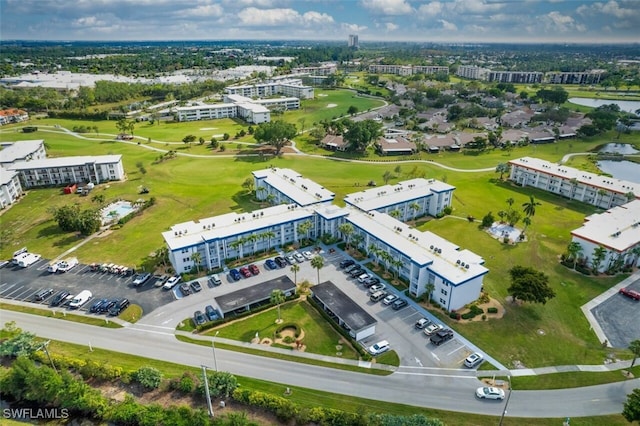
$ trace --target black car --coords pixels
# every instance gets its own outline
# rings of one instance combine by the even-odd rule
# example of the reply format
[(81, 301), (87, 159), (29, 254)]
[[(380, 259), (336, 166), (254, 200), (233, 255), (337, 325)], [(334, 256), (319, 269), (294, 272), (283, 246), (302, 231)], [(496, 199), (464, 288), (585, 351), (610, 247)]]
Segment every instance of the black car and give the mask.
[(115, 306), (118, 301), (118, 299), (108, 299), (106, 303), (102, 304), (99, 308), (99, 313), (106, 313), (114, 306)]
[(34, 300), (37, 301), (43, 301), (53, 294), (54, 292), (53, 288), (46, 288), (48, 289), (43, 289), (37, 292), (34, 296)]
[(194, 312), (194, 322), (195, 326), (199, 326), (205, 324), (206, 322), (206, 318), (202, 312), (198, 310)]
[(454, 336), (453, 331), (449, 329), (445, 329), (438, 331), (435, 335), (431, 336), (430, 340), (434, 345), (439, 346), (444, 343), (453, 338)]
[(279, 268), (283, 268), (288, 265), (287, 264), (287, 263), (283, 257), (279, 256), (278, 256), (274, 258), (275, 263), (277, 264)]
[(193, 291), (195, 292), (199, 292), (203, 289), (202, 288), (201, 284), (197, 281), (192, 281), (190, 285)]
[(363, 285), (367, 288), (380, 283), (380, 280), (376, 277), (371, 277), (364, 281)]
[(399, 310), (403, 308), (408, 305), (408, 302), (404, 299), (401, 298), (396, 300), (392, 303), (392, 308), (395, 310)]
[(102, 306), (108, 303), (109, 299), (104, 298), (106, 299), (101, 299), (96, 301), (90, 306), (89, 311), (91, 313), (96, 313), (100, 312)]
[(128, 307), (130, 303), (128, 299), (124, 298), (119, 300), (110, 308), (108, 312), (110, 316), (118, 316), (122, 311)]
[(346, 259), (348, 260), (342, 260), (339, 265), (340, 268), (343, 269), (356, 263), (355, 262), (355, 261), (351, 259)]
[(51, 306), (59, 306), (64, 303), (67, 297), (70, 296), (70, 292), (64, 290), (55, 295), (51, 302)]
[(365, 270), (358, 267), (350, 271), (349, 273), (352, 278), (358, 277), (359, 276), (366, 272)]
[(217, 310), (210, 305), (205, 306), (205, 314), (207, 317), (209, 321), (214, 321), (221, 318)]
[(180, 285), (179, 289), (183, 296), (187, 296), (187, 295), (191, 294), (191, 289), (189, 285), (190, 284), (184, 283)]

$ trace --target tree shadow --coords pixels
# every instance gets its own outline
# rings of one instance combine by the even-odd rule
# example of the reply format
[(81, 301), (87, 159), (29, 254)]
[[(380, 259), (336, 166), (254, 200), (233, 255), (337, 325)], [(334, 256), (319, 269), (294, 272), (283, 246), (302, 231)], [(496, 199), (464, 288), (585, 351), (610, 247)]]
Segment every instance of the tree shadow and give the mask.
[(231, 198), (232, 200), (236, 202), (236, 205), (229, 207), (234, 211), (241, 211), (250, 212), (254, 210), (262, 208), (262, 203), (256, 201), (253, 197), (253, 193), (250, 193), (244, 190), (235, 193)]

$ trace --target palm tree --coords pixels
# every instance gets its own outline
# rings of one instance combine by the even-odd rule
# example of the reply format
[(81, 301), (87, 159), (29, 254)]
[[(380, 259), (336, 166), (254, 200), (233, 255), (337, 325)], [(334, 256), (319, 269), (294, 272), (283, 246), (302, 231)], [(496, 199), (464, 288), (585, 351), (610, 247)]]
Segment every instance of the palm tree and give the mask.
[(267, 239), (268, 243), (265, 249), (265, 254), (271, 247), (271, 242), (270, 244), (271, 239), (275, 237), (277, 235), (272, 231), (266, 231), (260, 235), (264, 236), (262, 237)]
[(319, 273), (320, 269), (324, 266), (324, 259), (322, 256), (316, 255), (311, 260), (311, 266), (317, 270), (317, 283), (320, 284), (320, 280)]
[(430, 307), (430, 303), (432, 294), (435, 289), (435, 285), (432, 283), (427, 283), (425, 286), (425, 288), (427, 296), (427, 302)]
[(389, 212), (389, 214), (390, 216), (397, 219), (400, 217), (401, 213), (398, 209), (396, 209)]
[(167, 264), (169, 259), (169, 252), (168, 247), (164, 246), (155, 251), (155, 256), (162, 265), (166, 267)]
[(310, 220), (306, 220), (298, 225), (298, 229), (297, 229), (299, 233), (305, 234), (307, 243), (308, 245), (309, 239), (310, 241), (309, 234), (310, 231), (313, 226), (312, 222)]
[(265, 199), (268, 202), (266, 203), (272, 204), (275, 200), (275, 195), (270, 193), (270, 194), (267, 195)]
[(389, 171), (385, 171), (382, 177), (385, 184), (385, 185), (395, 176)]
[(413, 210), (413, 217), (411, 217), (415, 220), (417, 213), (420, 209), (420, 205), (416, 202), (413, 202), (408, 206), (410, 210)]
[(256, 197), (258, 200), (262, 200), (261, 195), (261, 193), (265, 192), (266, 190), (267, 189), (263, 186), (258, 186), (255, 191), (256, 193)]
[(524, 235), (526, 231), (528, 226), (531, 225), (531, 218), (528, 216), (526, 216), (522, 221), (525, 226), (522, 232), (522, 235)]
[(640, 340), (635, 340), (631, 341), (628, 348), (633, 354), (634, 355), (630, 368), (633, 368), (635, 364), (636, 358), (640, 357)]
[(394, 273), (395, 278), (398, 278), (399, 274), (400, 268), (404, 263), (402, 260), (398, 259), (393, 259), (391, 260), (391, 264), (394, 268), (395, 274)]
[(201, 252), (195, 252), (191, 254), (191, 258), (194, 263), (196, 267), (197, 272), (199, 275), (199, 267), (202, 261), (202, 255), (199, 253)]
[(338, 231), (343, 234), (344, 237), (346, 241), (346, 245), (347, 251), (349, 248), (350, 240), (354, 230), (353, 226), (349, 223), (343, 223), (338, 226)]
[(541, 205), (541, 203), (537, 202), (532, 194), (531, 196), (530, 194), (530, 200), (522, 205), (524, 213), (529, 217), (533, 217), (535, 215), (536, 207)]
[(244, 257), (243, 248), (244, 242), (245, 244), (245, 239), (242, 237), (236, 237), (238, 238), (230, 243), (229, 242), (229, 247), (233, 249), (239, 249), (239, 252), (238, 257), (240, 258)]
[(281, 289), (275, 289), (271, 292), (270, 299), (270, 303), (278, 305), (277, 306), (278, 314), (278, 318), (277, 322), (279, 323), (283, 320), (281, 320), (280, 311), (280, 306), (285, 300), (285, 296)]
[(592, 265), (593, 271), (596, 275), (597, 274), (600, 266), (605, 257), (606, 257), (607, 251), (604, 247), (600, 246), (594, 249), (592, 256)]
[(357, 249), (358, 249), (363, 241), (364, 241), (364, 236), (360, 234), (356, 234), (352, 236), (353, 247)]
[(290, 269), (290, 271), (294, 273), (294, 283), (297, 283), (297, 273), (300, 269), (300, 266), (297, 264), (293, 264)]
[(514, 205), (515, 200), (512, 198), (508, 198), (506, 201), (507, 205), (508, 203), (509, 209), (510, 210), (511, 210), (513, 203)]
[(504, 174), (509, 172), (509, 165), (506, 163), (499, 163), (496, 167), (495, 173), (500, 173), (500, 180), (503, 180), (503, 176)]
[(376, 266), (376, 269), (379, 265), (379, 260), (378, 256), (380, 252), (380, 248), (379, 250), (373, 243), (369, 245), (368, 250), (370, 256), (373, 256), (374, 262)]
[(385, 271), (386, 273), (388, 270), (389, 262), (393, 260), (392, 256), (386, 251), (383, 250), (379, 252), (380, 259), (381, 258), (383, 261), (383, 263)]
[(576, 241), (572, 241), (568, 246), (567, 248), (568, 258), (572, 260), (573, 260), (573, 269), (575, 269), (577, 261), (579, 255), (583, 250), (582, 245)]

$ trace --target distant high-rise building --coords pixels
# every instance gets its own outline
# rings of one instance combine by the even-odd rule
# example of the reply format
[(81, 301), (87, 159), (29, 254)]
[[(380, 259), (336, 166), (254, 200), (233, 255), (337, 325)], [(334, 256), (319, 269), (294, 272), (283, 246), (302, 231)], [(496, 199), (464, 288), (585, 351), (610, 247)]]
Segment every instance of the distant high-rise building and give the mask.
[(358, 48), (359, 46), (358, 35), (350, 34), (349, 36), (348, 43), (348, 47), (353, 48)]

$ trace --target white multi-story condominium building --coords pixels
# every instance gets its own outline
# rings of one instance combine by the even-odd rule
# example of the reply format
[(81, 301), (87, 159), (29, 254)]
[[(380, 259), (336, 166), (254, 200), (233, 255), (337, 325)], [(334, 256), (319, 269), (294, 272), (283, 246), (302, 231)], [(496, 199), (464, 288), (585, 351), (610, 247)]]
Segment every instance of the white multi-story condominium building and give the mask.
[(122, 155), (105, 155), (101, 156), (86, 156), (64, 157), (17, 162), (8, 168), (18, 173), (21, 185), (24, 189), (43, 186), (53, 186), (74, 183), (92, 183), (97, 184), (108, 181), (123, 180), (125, 176), (122, 161)]
[(412, 75), (412, 67), (409, 65), (400, 65), (371, 64), (369, 67), (369, 72), (371, 73), (394, 74), (394, 75), (407, 76)]
[(417, 178), (400, 182), (394, 185), (387, 185), (372, 188), (346, 195), (344, 199), (345, 203), (365, 212), (375, 211), (391, 215), (402, 221), (407, 221), (427, 214), (435, 217), (451, 204), (455, 187), (434, 179)]
[(425, 65), (427, 66), (413, 65), (412, 68), (412, 73), (415, 74), (449, 74), (449, 67), (447, 66)]
[(46, 152), (44, 144), (44, 140), (24, 140), (26, 141), (12, 142), (5, 142), (0, 144), (0, 166), (7, 168), (14, 163), (20, 161), (24, 161), (37, 160), (46, 158)]
[(456, 75), (463, 78), (479, 80), (486, 80), (490, 71), (489, 69), (480, 67), (473, 65), (460, 65), (457, 70)]
[(323, 64), (318, 66), (302, 67), (293, 68), (291, 73), (307, 74), (317, 76), (327, 76), (333, 74), (337, 72), (337, 64), (333, 63)]
[(23, 193), (22, 186), (21, 186), (18, 172), (7, 170), (0, 166), (0, 208), (4, 209), (6, 207), (16, 202)]
[(252, 172), (254, 180), (254, 185), (256, 193), (256, 197), (260, 200), (267, 200), (272, 204), (294, 203), (300, 206), (304, 207), (316, 204), (323, 204), (330, 203), (335, 199), (335, 194), (313, 181), (303, 177), (295, 171), (290, 169), (276, 168), (269, 168)]
[(547, 72), (545, 75), (545, 80), (551, 84), (599, 84), (603, 75), (605, 74), (606, 70), (591, 70), (584, 72)]
[(238, 116), (238, 111), (236, 103), (220, 103), (218, 104), (206, 104), (182, 107), (178, 107), (175, 109), (179, 121), (190, 121), (205, 120), (227, 118), (234, 118)]
[[(458, 309), (480, 297), (484, 274), (488, 272), (481, 257), (467, 250), (461, 250), (454, 244), (430, 232), (421, 232), (386, 214), (373, 210), (363, 211), (364, 204), (357, 208), (351, 206), (344, 208), (331, 204), (334, 194), (292, 170), (275, 168), (253, 172), (258, 197), (265, 200), (270, 193), (274, 197), (273, 202), (286, 203), (248, 213), (230, 213), (210, 218), (178, 224), (162, 234), (168, 246), (171, 263), (178, 273), (188, 271), (195, 267), (193, 253), (197, 253), (202, 265), (209, 269), (224, 267), (224, 261), (298, 242), (304, 238), (315, 238), (321, 235), (341, 237), (340, 225), (347, 223), (354, 228), (350, 240), (369, 252), (376, 260), (408, 281), (410, 293), (418, 298), (432, 286), (431, 297), (448, 310)], [(422, 192), (436, 189), (441, 191), (428, 196), (429, 204), (423, 200), (423, 212), (429, 212), (433, 198), (444, 192), (450, 196), (453, 188), (441, 182), (429, 182), (428, 189), (422, 188)], [(413, 198), (422, 182), (411, 180), (401, 184), (417, 186), (402, 190), (405, 199)]]
[(272, 81), (246, 85), (229, 86), (225, 88), (225, 93), (231, 95), (238, 95), (251, 98), (263, 98), (278, 95), (283, 95), (295, 97), (302, 99), (311, 99), (315, 96), (313, 87), (303, 85), (301, 79), (280, 79)]
[(491, 71), (488, 73), (487, 80), (490, 82), (513, 83), (530, 84), (541, 83), (543, 78), (543, 72), (531, 72), (509, 71)]
[(520, 185), (534, 187), (572, 199), (587, 203), (606, 209), (623, 204), (640, 197), (640, 184), (600, 175), (530, 157), (525, 157), (509, 161), (511, 167), (510, 174), (510, 179)]
[(634, 200), (626, 204), (612, 208), (603, 213), (599, 213), (586, 217), (583, 226), (571, 232), (572, 241), (579, 243), (582, 248), (580, 256), (586, 258), (588, 266), (594, 267), (594, 257), (598, 248), (605, 249), (598, 268), (600, 272), (606, 271), (617, 263), (621, 266), (627, 264), (640, 265), (640, 200)]

